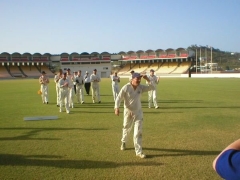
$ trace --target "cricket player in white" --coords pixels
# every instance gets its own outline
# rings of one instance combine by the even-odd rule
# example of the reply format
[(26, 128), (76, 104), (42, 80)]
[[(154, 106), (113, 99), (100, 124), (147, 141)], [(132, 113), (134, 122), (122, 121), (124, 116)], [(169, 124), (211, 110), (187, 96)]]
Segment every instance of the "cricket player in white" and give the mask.
[(74, 107), (74, 91), (73, 78), (74, 78), (72, 74), (71, 75), (71, 71), (68, 67), (67, 72), (67, 78), (69, 82), (68, 81), (69, 96), (69, 107), (70, 105), (73, 109)]
[[(155, 71), (152, 68), (150, 71), (150, 75), (148, 77), (151, 82), (151, 83), (154, 87), (154, 89), (148, 92), (148, 107), (151, 108), (152, 101), (154, 106), (157, 110), (159, 107), (157, 103), (157, 86), (159, 82), (160, 78), (161, 77), (158, 77), (155, 75), (154, 74)], [(146, 82), (147, 84), (149, 83), (147, 82)]]
[(90, 79), (91, 83), (92, 95), (92, 97), (93, 102), (94, 104), (97, 96), (98, 103), (101, 103), (100, 96), (99, 83), (101, 80), (100, 76), (97, 74), (97, 70), (95, 68), (93, 71), (93, 74), (91, 74)]
[(73, 82), (74, 92), (76, 95), (76, 80), (75, 82), (76, 79), (75, 78), (77, 77), (78, 71), (74, 71), (73, 74)]
[(76, 86), (76, 90), (77, 102), (83, 104), (84, 102), (84, 96), (83, 91), (84, 81), (82, 76), (81, 75), (81, 70), (79, 70), (77, 76), (75, 78)]
[(49, 79), (46, 75), (45, 71), (42, 71), (41, 75), (42, 74), (39, 78), (39, 82), (41, 86), (40, 88), (42, 93), (41, 95), (42, 99), (42, 101), (45, 105), (45, 103), (48, 104), (48, 87)]
[(59, 81), (62, 77), (62, 69), (59, 69), (58, 75), (57, 73), (54, 78), (54, 82), (56, 83), (56, 87), (57, 101), (57, 106), (61, 105), (60, 104), (60, 96), (59, 98), (60, 94), (60, 88), (58, 84)]
[(111, 76), (112, 84), (112, 89), (114, 100), (115, 101), (117, 96), (119, 92), (119, 86), (120, 78), (121, 77), (117, 76), (117, 72), (115, 72), (114, 75)]
[[(149, 79), (146, 75), (143, 75), (143, 76), (138, 73), (133, 73), (131, 82), (130, 82), (123, 86), (118, 95), (115, 102), (115, 114), (119, 116), (119, 109), (121, 101), (124, 100), (124, 117), (123, 126), (122, 137), (121, 142), (122, 140), (121, 150), (125, 150), (128, 136), (131, 130), (133, 125), (134, 125), (134, 133), (133, 138), (136, 156), (140, 157), (141, 158), (146, 158), (146, 156), (142, 151), (142, 132), (143, 114), (141, 104), (141, 94), (144, 92), (150, 91), (154, 88)], [(147, 85), (142, 85), (140, 84), (142, 76), (147, 82), (148, 80), (149, 84)]]
[(69, 84), (69, 80), (67, 78), (67, 73), (63, 73), (62, 77), (63, 76), (59, 81), (58, 83), (60, 90), (60, 112), (62, 112), (63, 103), (65, 102), (65, 105), (66, 111), (69, 115), (70, 112), (69, 107), (69, 90), (68, 86)]

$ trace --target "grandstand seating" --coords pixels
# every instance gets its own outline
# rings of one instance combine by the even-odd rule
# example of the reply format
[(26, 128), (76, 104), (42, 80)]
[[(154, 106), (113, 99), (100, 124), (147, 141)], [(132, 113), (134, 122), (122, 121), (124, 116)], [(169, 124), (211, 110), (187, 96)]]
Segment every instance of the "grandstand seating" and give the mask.
[(149, 59), (156, 58), (156, 56), (154, 55), (149, 55), (147, 58)]
[(180, 57), (188, 57), (188, 54), (186, 53), (181, 53)]
[(129, 58), (129, 56), (122, 56), (123, 61), (124, 60), (128, 60)]
[(167, 54), (162, 54), (158, 57), (161, 58), (167, 58)]
[(20, 62), (21, 60), (21, 58), (17, 57), (12, 57), (11, 61), (14, 62)]
[(127, 73), (130, 69), (130, 64), (126, 64), (123, 68), (119, 70), (118, 74), (121, 75)]
[(134, 67), (134, 71), (139, 73), (143, 73), (146, 72), (147, 67), (148, 69), (149, 63), (141, 63), (139, 68), (139, 64), (136, 64)]
[(99, 57), (91, 57), (91, 60), (99, 60)]
[(84, 57), (79, 59), (82, 61), (88, 61), (92, 59), (85, 57)]
[(42, 57), (41, 56), (40, 61), (48, 61), (48, 57)]
[(25, 57), (21, 57), (20, 60), (22, 62), (28, 62), (29, 61), (28, 58)]
[(61, 57), (61, 60), (59, 61), (69, 61), (69, 58), (67, 57)]
[(0, 61), (7, 61), (7, 58), (5, 57), (0, 57)]
[(146, 55), (142, 55), (141, 54), (140, 59), (147, 59), (149, 57)]
[(14, 65), (16, 66), (11, 66), (13, 65), (9, 66), (10, 72), (14, 77), (24, 77), (24, 76), (20, 70), (19, 70), (18, 66)]
[(20, 66), (20, 67), (25, 74), (29, 77), (36, 77), (40, 76), (40, 72), (38, 70), (35, 66)]
[(33, 57), (32, 61), (41, 61), (41, 58), (37, 57)]
[(170, 63), (166, 62), (162, 64), (159, 69), (156, 69), (158, 70), (154, 73), (161, 74), (169, 74), (177, 68), (178, 63), (176, 62), (168, 62)]
[(158, 68), (158, 63), (157, 62), (152, 64), (145, 70), (147, 73), (151, 70), (152, 68), (155, 72)]
[(127, 59), (137, 59), (137, 56), (131, 56)]
[(80, 59), (81, 58), (77, 58), (73, 57), (72, 60), (73, 61), (79, 61)]
[(184, 73), (188, 70), (191, 65), (191, 62), (183, 62), (179, 65), (180, 66), (176, 68), (172, 73), (173, 74), (180, 74)]
[(41, 66), (40, 70), (41, 68), (41, 71), (45, 71), (48, 77), (53, 77), (54, 76), (54, 72), (53, 74), (46, 65), (42, 65), (44, 66)]
[(109, 56), (102, 56), (102, 60), (111, 60), (111, 57)]
[(176, 54), (169, 54), (168, 53), (167, 58), (172, 58), (176, 57)]
[(6, 68), (5, 67), (5, 66), (0, 65), (0, 78), (8, 78), (12, 77), (8, 72)]

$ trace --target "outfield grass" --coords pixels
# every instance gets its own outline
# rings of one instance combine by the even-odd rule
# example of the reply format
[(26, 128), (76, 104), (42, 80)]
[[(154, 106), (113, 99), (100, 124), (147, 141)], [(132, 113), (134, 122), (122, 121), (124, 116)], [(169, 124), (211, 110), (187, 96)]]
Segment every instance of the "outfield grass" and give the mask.
[[(235, 78), (220, 79), (216, 78), (199, 79), (189, 78), (162, 78), (158, 87), (158, 96), (160, 109), (147, 109), (147, 93), (142, 96), (144, 114), (143, 137), (143, 148), (148, 157), (147, 159), (140, 159), (135, 156), (131, 133), (126, 151), (120, 151), (122, 122), (122, 112), (119, 117), (114, 115), (110, 79), (102, 79), (100, 90), (102, 104), (91, 104), (91, 96), (85, 96), (85, 104), (77, 104), (70, 114), (64, 112), (60, 113), (56, 105), (55, 85), (52, 79), (49, 86), (50, 92), (49, 105), (42, 104), (41, 99), (37, 92), (39, 85), (37, 79), (19, 80), (0, 80), (0, 91), (1, 95), (0, 102), (1, 115), (0, 122), (0, 179), (124, 179), (164, 179), (171, 180), (175, 179), (214, 180), (220, 179), (212, 168), (212, 161), (223, 148), (233, 141), (239, 138), (239, 94), (240, 80)], [(22, 117), (33, 116), (52, 116), (57, 115), (59, 120), (24, 121)], [(128, 81), (126, 79), (121, 81), (121, 86)]]

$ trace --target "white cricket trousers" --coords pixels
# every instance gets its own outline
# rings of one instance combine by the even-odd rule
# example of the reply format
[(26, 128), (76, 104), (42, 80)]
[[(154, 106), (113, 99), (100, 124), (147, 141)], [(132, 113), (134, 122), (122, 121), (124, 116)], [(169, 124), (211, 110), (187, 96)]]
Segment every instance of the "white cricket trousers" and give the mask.
[(69, 95), (68, 90), (69, 89), (65, 88), (66, 89), (60, 88), (60, 111), (62, 111), (62, 108), (65, 102), (65, 107), (67, 112), (69, 112)]
[(100, 99), (100, 95), (99, 84), (98, 83), (94, 84), (96, 83), (92, 83), (91, 87), (92, 91), (92, 100), (95, 101), (96, 101), (97, 98), (97, 101), (102, 101)]
[(112, 85), (112, 89), (114, 101), (115, 101), (117, 96), (119, 93), (119, 86), (117, 85)]
[(41, 89), (42, 95), (41, 95), (43, 103), (47, 103), (48, 101), (48, 85), (41, 84)]
[(83, 87), (83, 85), (76, 85), (76, 90), (77, 102), (80, 103), (84, 101)]
[(152, 101), (155, 108), (156, 107), (158, 106), (157, 101), (157, 94), (156, 90), (150, 90), (152, 91), (148, 91), (148, 106), (151, 107)]
[(74, 104), (74, 89), (72, 86), (70, 89), (70, 86), (68, 90), (69, 92), (69, 101), (68, 99), (69, 103), (69, 107), (70, 105), (73, 106)]
[(127, 109), (124, 109), (124, 114), (123, 129), (121, 142), (126, 143), (128, 138), (128, 136), (133, 126), (134, 126), (133, 140), (134, 144), (136, 156), (137, 155), (142, 153), (142, 130), (143, 118), (143, 114), (141, 110), (134, 112), (131, 111)]
[(60, 105), (60, 86), (59, 88), (58, 84), (56, 84), (56, 88), (57, 100), (57, 105)]

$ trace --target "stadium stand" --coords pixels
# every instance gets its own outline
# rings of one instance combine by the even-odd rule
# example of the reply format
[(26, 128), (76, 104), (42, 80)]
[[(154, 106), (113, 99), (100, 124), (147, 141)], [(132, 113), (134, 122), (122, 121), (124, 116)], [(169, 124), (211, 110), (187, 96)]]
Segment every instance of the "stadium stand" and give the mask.
[(188, 54), (186, 53), (182, 53), (181, 52), (180, 57), (188, 57)]
[(147, 56), (147, 59), (152, 59), (156, 58), (156, 55), (151, 55)]
[(15, 77), (25, 77), (23, 73), (22, 75), (22, 73), (18, 66), (16, 65), (10, 65), (9, 68), (9, 70), (12, 76)]
[(91, 57), (91, 60), (99, 60), (99, 57)]
[(188, 70), (191, 65), (191, 62), (183, 62), (171, 73), (174, 74), (180, 74), (184, 73)]
[(177, 68), (178, 63), (176, 62), (165, 62), (166, 63), (163, 63), (159, 69), (156, 69), (158, 70), (154, 73), (161, 74), (169, 74)]
[(130, 70), (130, 63), (126, 64), (123, 68), (119, 70), (118, 74), (121, 75), (125, 74), (126, 73)]
[(141, 63), (139, 68), (139, 64), (136, 64), (134, 67), (134, 71), (139, 73), (143, 73), (146, 72), (147, 67), (148, 69), (149, 63)]
[(36, 77), (40, 76), (40, 72), (39, 71), (36, 67), (31, 65), (32, 66), (20, 66), (20, 67), (25, 74), (29, 77)]
[(145, 70), (147, 73), (150, 72), (151, 68), (152, 69), (155, 71), (160, 67), (162, 63), (156, 63), (158, 62), (154, 63), (153, 63)]
[(47, 65), (42, 65), (40, 68), (41, 71), (45, 71), (49, 78), (50, 77), (54, 76), (54, 73), (51, 72)]
[(69, 61), (69, 58), (67, 57), (61, 57), (60, 61)]
[(5, 66), (0, 65), (0, 78), (11, 78), (12, 77), (8, 72)]
[(158, 57), (161, 58), (167, 58), (167, 54), (162, 54)]

